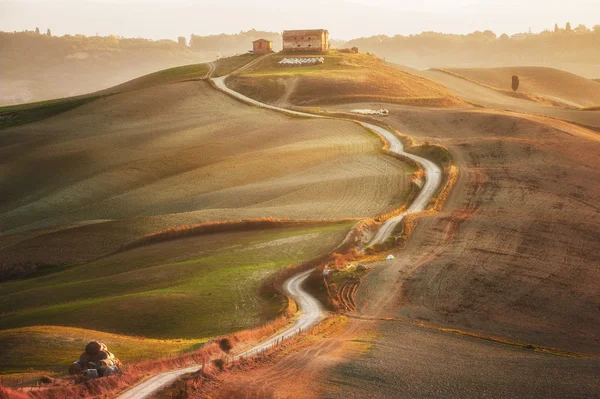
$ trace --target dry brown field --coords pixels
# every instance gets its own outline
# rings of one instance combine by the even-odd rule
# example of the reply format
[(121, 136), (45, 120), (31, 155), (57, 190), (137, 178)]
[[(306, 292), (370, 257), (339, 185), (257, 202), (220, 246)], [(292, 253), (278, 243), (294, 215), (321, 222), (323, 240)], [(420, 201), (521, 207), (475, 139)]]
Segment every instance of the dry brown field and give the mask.
[[(600, 134), (556, 119), (500, 111), (429, 109), (377, 103), (362, 103), (361, 108), (389, 107), (390, 116), (381, 120), (421, 142), (428, 141), (448, 147), (461, 171), (458, 181), (442, 212), (419, 220), (407, 247), (396, 252), (396, 260), (371, 264), (372, 270), (363, 280), (357, 296), (358, 311), (349, 313), (346, 327), (306, 338), (311, 343), (284, 349), (270, 361), (248, 371), (227, 373), (211, 392), (213, 398), (227, 398), (243, 392), (249, 396), (292, 398), (467, 397), (578, 398), (597, 397), (600, 391), (596, 383), (600, 352), (598, 279), (600, 243), (597, 227), (600, 223), (600, 179), (596, 169), (600, 163)], [(349, 111), (355, 104), (330, 107), (334, 111)]]
[(300, 106), (351, 103), (359, 101), (379, 101), (424, 106), (456, 107), (465, 104), (448, 90), (435, 82), (401, 71), (378, 58), (367, 54), (349, 54), (334, 51), (324, 56), (325, 64), (294, 67), (278, 65), (279, 61), (284, 58), (294, 58), (294, 55), (276, 54), (265, 59), (238, 75), (230, 77), (227, 82), (231, 88), (257, 100), (279, 105), (293, 105)]
[[(600, 222), (600, 177), (596, 171), (600, 162), (600, 134), (553, 119), (494, 111), (412, 109), (393, 105), (385, 122), (418, 140), (427, 140), (447, 146), (461, 171), (460, 177), (442, 213), (422, 220), (402, 257), (407, 264), (398, 268), (408, 275), (399, 292), (398, 305), (402, 315), (436, 324), (472, 328), (502, 337), (578, 352), (600, 353), (597, 308), (600, 298), (594, 282), (598, 277), (600, 237), (597, 227)], [(421, 263), (406, 260), (414, 253)]]
[(511, 82), (513, 74), (519, 76), (520, 84), (517, 93), (527, 93), (561, 104), (578, 108), (600, 104), (600, 84), (595, 81), (567, 72), (552, 68), (536, 67), (506, 67), (504, 68), (473, 68), (469, 69), (455, 68), (448, 68), (444, 70), (472, 81), (502, 91), (512, 91)]

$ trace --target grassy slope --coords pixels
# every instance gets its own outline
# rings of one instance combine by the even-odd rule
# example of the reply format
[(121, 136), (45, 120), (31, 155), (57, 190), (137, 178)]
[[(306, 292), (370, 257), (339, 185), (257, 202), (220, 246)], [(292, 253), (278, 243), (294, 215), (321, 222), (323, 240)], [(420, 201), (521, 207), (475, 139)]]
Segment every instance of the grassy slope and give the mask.
[(103, 95), (90, 95), (53, 100), (35, 103), (10, 106), (0, 108), (0, 130), (6, 129), (12, 127), (39, 121), (68, 111), (103, 97)]
[[(400, 173), (405, 164), (381, 154), (381, 140), (356, 125), (345, 122), (288, 118), (274, 112), (246, 106), (200, 82), (184, 82), (115, 95), (39, 123), (10, 129), (3, 133), (0, 155), (4, 162), (0, 182), (0, 229), (4, 232), (31, 231), (13, 238), (0, 237), (0, 263), (34, 260), (44, 263), (57, 264), (85, 261), (109, 252), (142, 235), (181, 225), (206, 221), (269, 217), (301, 219), (336, 219), (354, 217), (371, 217), (399, 208), (401, 196), (410, 183), (407, 174)], [(77, 223), (89, 224), (58, 231), (46, 229), (55, 226), (68, 226)]]
[(274, 317), (282, 306), (282, 298), (262, 298), (258, 296), (259, 285), (266, 276), (278, 269), (328, 252), (341, 242), (351, 227), (350, 223), (293, 227), (263, 231), (226, 233), (195, 237), (161, 243), (135, 249), (43, 277), (0, 284), (0, 328), (5, 329), (37, 325), (57, 325), (78, 327), (110, 332), (165, 338), (192, 338), (212, 336), (252, 327)]
[(110, 351), (116, 354), (120, 360), (127, 363), (145, 359), (150, 359), (193, 349), (206, 340), (190, 340), (160, 340), (113, 334), (77, 328), (52, 326), (38, 326), (13, 329), (0, 331), (0, 361), (1, 367), (0, 374), (8, 374), (37, 371), (64, 373), (68, 365), (79, 357), (88, 342), (93, 339), (106, 343)]
[(282, 67), (277, 63), (287, 55), (277, 54), (267, 58), (245, 71), (240, 75), (229, 78), (228, 82), (233, 88), (259, 100), (270, 102), (277, 102), (286, 94), (287, 86), (293, 78), (299, 78), (288, 100), (293, 105), (309, 105), (369, 101), (382, 101), (415, 105), (454, 106), (464, 104), (450, 92), (440, 85), (419, 77), (414, 76), (387, 65), (384, 61), (368, 54), (353, 54), (333, 52), (324, 56), (325, 64), (302, 67)]
[(171, 68), (146, 75), (140, 77), (111, 88), (102, 91), (99, 93), (109, 93), (111, 94), (147, 88), (163, 84), (167, 84), (189, 80), (197, 80), (205, 78), (209, 70), (208, 64), (193, 64)]
[(226, 75), (247, 64), (261, 55), (247, 54), (242, 54), (242, 55), (224, 58), (219, 59), (215, 64), (215, 70), (213, 73), (213, 77), (218, 77)]
[(495, 89), (505, 91), (510, 91), (511, 80), (513, 75), (518, 75), (520, 79), (520, 87), (518, 93), (531, 94), (553, 102), (563, 103), (570, 106), (580, 107), (600, 104), (600, 83), (580, 76), (556, 69), (540, 67), (506, 67), (504, 68), (475, 68), (469, 69), (449, 68), (444, 70), (451, 73)]
[[(0, 107), (0, 130), (34, 122), (54, 116), (107, 96), (134, 90), (138, 90), (160, 85), (192, 80), (204, 79), (209, 71), (209, 64), (203, 63), (175, 67), (145, 75), (119, 85), (103, 90), (85, 95), (33, 103)], [(239, 56), (224, 58), (215, 62), (216, 71), (213, 76), (221, 76), (227, 74), (251, 61), (256, 56), (247, 54)]]

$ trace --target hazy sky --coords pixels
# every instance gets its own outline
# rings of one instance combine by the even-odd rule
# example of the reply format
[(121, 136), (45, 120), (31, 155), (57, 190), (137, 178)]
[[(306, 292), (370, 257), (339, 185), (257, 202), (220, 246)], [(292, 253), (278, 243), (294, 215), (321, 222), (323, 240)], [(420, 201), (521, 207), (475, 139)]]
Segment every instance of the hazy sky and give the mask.
[(499, 34), (523, 32), (531, 28), (535, 32), (552, 28), (555, 22), (564, 25), (568, 20), (575, 26), (582, 23), (590, 27), (600, 23), (600, 0), (348, 0), (171, 0), (0, 0), (0, 31), (32, 30), (38, 25), (44, 32), (48, 27), (56, 34), (76, 33), (105, 35), (114, 34), (128, 37), (175, 38), (179, 35), (233, 33), (254, 28), (258, 30), (278, 31), (297, 28), (327, 28), (334, 38), (344, 39), (381, 34), (389, 35), (419, 33), (423, 31), (435, 31), (451, 33), (466, 33), (478, 30), (490, 29)]

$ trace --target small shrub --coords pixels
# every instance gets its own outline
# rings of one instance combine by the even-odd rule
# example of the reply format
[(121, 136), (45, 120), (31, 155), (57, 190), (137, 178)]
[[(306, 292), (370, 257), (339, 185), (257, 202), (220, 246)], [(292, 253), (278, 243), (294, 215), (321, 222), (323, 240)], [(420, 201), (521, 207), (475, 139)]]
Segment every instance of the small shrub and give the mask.
[(212, 361), (213, 365), (219, 369), (221, 371), (223, 371), (225, 367), (225, 363), (224, 359), (220, 358), (219, 359), (215, 359)]
[(222, 351), (226, 353), (228, 353), (233, 349), (233, 345), (230, 339), (228, 338), (224, 338), (220, 340), (219, 341), (219, 346)]
[(39, 383), (42, 384), (49, 384), (53, 382), (54, 382), (53, 378), (52, 378), (48, 376), (43, 376), (39, 378)]

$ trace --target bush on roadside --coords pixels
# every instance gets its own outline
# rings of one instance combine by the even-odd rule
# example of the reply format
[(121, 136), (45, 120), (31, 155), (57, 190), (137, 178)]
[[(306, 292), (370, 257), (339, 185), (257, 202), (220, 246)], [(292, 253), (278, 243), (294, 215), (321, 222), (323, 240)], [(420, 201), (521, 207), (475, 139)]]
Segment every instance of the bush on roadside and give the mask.
[(233, 348), (233, 344), (229, 338), (224, 338), (220, 340), (219, 341), (219, 346), (222, 351), (226, 353), (229, 353)]
[(219, 359), (215, 359), (212, 361), (213, 365), (219, 369), (221, 371), (223, 371), (225, 367), (225, 363), (224, 359), (220, 358)]

